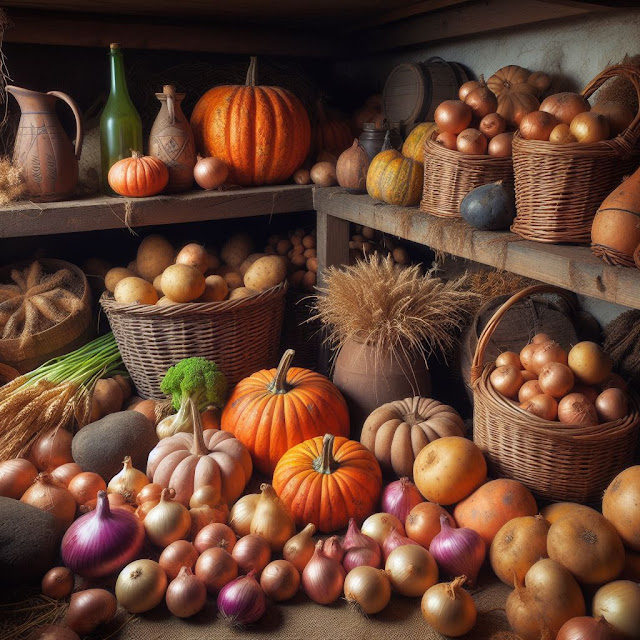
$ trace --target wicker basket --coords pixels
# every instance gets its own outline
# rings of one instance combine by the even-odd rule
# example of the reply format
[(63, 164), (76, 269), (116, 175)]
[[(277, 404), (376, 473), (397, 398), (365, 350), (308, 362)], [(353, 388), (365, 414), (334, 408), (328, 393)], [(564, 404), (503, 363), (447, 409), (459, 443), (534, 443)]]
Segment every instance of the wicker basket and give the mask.
[(423, 194), (420, 206), (421, 210), (432, 215), (445, 218), (461, 218), (460, 205), (465, 196), (474, 188), (490, 183), (500, 181), (513, 189), (514, 183), (512, 157), (501, 158), (484, 155), (471, 155), (447, 149), (434, 141), (438, 132), (434, 132), (426, 141), (424, 155), (424, 181)]
[(237, 300), (206, 303), (188, 303), (165, 306), (116, 303), (110, 294), (103, 294), (100, 303), (107, 316), (126, 366), (141, 396), (147, 398), (162, 399), (166, 396), (160, 390), (160, 383), (168, 368), (181, 359), (195, 355), (214, 360), (225, 374), (230, 385), (263, 368), (272, 368), (276, 363), (284, 310), (286, 288), (284, 284), (255, 295)]
[[(633, 152), (640, 133), (640, 110), (630, 126), (615, 139), (592, 143), (553, 144), (547, 141), (525, 140), (516, 132), (513, 142), (513, 156), (517, 215), (510, 229), (527, 240), (551, 243), (589, 243), (593, 219), (598, 208), (604, 199), (632, 169), (637, 157)], [(634, 85), (640, 100), (640, 67), (624, 64), (608, 68), (591, 81), (581, 93), (586, 99), (609, 79), (619, 76), (627, 78)]]
[[(96, 328), (92, 321), (91, 292), (86, 276), (80, 268), (70, 262), (54, 259), (40, 259), (39, 261), (47, 271), (67, 269), (73, 273), (82, 284), (81, 309), (50, 328), (32, 335), (25, 342), (18, 338), (12, 339), (0, 339), (0, 360), (13, 367), (21, 374), (31, 371), (50, 359), (70, 352), (85, 344), (95, 336)], [(23, 261), (0, 269), (0, 281), (9, 281), (11, 268), (23, 269), (33, 261)]]
[(537, 285), (525, 289), (514, 295), (496, 311), (480, 337), (473, 362), (471, 376), (474, 394), (474, 441), (485, 454), (492, 475), (507, 477), (520, 481), (539, 497), (548, 500), (596, 503), (601, 499), (602, 493), (616, 474), (633, 463), (640, 419), (638, 403), (634, 396), (631, 400), (631, 412), (625, 418), (595, 426), (571, 426), (541, 419), (519, 408), (517, 404), (505, 398), (492, 387), (489, 377), (495, 363), (482, 366), (485, 349), (504, 314), (518, 301), (532, 294), (558, 292), (557, 288), (546, 285)]

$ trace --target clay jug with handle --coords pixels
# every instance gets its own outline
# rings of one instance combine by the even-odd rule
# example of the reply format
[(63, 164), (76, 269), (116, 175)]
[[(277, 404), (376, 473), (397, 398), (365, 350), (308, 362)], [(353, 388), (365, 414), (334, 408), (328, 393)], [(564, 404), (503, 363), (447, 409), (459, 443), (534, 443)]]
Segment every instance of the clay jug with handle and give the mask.
[[(78, 179), (78, 162), (81, 152), (83, 137), (83, 126), (80, 112), (74, 100), (65, 93), (54, 91), (43, 93), (14, 86), (7, 86), (6, 91), (14, 96), (22, 110), (14, 148), (13, 163), (22, 170), (29, 199), (42, 202), (64, 200), (73, 197)], [(55, 105), (57, 98), (68, 104), (74, 115), (76, 123), (75, 149), (61, 125), (56, 114)]]
[(189, 190), (193, 183), (193, 171), (196, 161), (196, 155), (194, 137), (191, 127), (181, 109), (181, 103), (186, 94), (176, 93), (173, 85), (164, 85), (162, 93), (155, 94), (161, 104), (161, 108), (151, 129), (149, 140), (149, 155), (157, 157), (166, 164), (169, 172), (169, 180), (166, 191), (173, 192)]

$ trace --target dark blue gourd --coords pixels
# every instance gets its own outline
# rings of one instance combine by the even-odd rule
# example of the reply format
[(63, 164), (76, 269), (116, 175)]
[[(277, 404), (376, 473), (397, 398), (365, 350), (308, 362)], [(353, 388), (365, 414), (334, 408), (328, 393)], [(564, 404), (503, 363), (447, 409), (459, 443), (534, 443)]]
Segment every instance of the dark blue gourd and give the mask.
[(480, 186), (473, 189), (465, 196), (461, 203), (461, 214), (463, 218), (469, 225), (481, 230), (495, 230), (508, 229), (516, 215), (514, 189), (505, 186), (501, 181)]

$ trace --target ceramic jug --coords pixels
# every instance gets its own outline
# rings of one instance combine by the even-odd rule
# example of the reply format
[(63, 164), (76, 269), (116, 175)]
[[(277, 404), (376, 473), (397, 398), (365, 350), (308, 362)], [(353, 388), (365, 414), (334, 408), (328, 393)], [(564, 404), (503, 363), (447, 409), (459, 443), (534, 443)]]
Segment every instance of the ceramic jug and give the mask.
[[(83, 139), (83, 126), (80, 112), (74, 100), (65, 93), (54, 91), (43, 93), (14, 86), (7, 86), (6, 91), (14, 96), (22, 110), (14, 148), (13, 163), (22, 170), (26, 185), (29, 199), (42, 202), (64, 200), (73, 197), (78, 179), (78, 165)], [(59, 121), (55, 109), (55, 103), (58, 98), (68, 104), (74, 115), (76, 123), (75, 150)]]
[(193, 184), (193, 171), (196, 161), (196, 155), (193, 132), (181, 108), (181, 103), (185, 95), (184, 93), (176, 93), (173, 85), (164, 85), (162, 93), (155, 94), (161, 104), (161, 108), (151, 129), (149, 141), (149, 155), (159, 158), (166, 164), (169, 171), (169, 180), (166, 191), (173, 192), (188, 190)]

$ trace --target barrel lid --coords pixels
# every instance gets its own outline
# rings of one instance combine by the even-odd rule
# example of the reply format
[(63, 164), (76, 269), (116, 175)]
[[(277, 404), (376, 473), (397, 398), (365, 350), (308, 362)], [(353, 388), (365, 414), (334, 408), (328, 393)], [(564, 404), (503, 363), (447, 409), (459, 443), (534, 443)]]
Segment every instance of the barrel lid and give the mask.
[(383, 107), (386, 118), (391, 122), (405, 124), (413, 122), (419, 119), (424, 106), (426, 86), (423, 69), (419, 63), (405, 63), (397, 66), (392, 70), (387, 78), (383, 92)]

